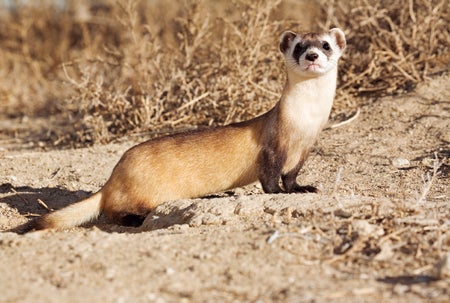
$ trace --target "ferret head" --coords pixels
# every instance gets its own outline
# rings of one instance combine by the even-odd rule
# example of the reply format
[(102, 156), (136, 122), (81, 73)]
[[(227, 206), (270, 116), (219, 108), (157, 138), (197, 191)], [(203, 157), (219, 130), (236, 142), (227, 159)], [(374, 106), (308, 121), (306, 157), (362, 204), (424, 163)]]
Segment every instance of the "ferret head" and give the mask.
[(320, 34), (312, 33), (308, 33), (303, 35), (297, 34), (291, 31), (287, 31), (282, 34), (280, 41), (280, 50), (285, 56), (288, 72), (294, 72), (299, 76), (308, 78), (317, 77), (326, 73), (336, 67), (338, 59), (340, 58), (346, 46), (346, 41), (344, 32), (337, 28), (333, 28), (328, 32)]

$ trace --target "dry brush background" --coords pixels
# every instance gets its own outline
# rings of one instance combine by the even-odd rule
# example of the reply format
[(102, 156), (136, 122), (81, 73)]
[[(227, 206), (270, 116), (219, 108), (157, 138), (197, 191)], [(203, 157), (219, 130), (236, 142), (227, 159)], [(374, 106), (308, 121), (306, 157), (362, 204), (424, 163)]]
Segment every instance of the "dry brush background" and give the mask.
[[(445, 0), (365, 1), (285, 1), (278, 0), (260, 1), (118, 1), (109, 0), (87, 1), (66, 1), (64, 6), (45, 0), (27, 2), (15, 1), (13, 8), (1, 7), (0, 46), (0, 115), (17, 118), (44, 117), (47, 122), (32, 136), (44, 146), (79, 146), (108, 142), (124, 135), (149, 135), (200, 126), (219, 125), (250, 118), (269, 108), (277, 101), (284, 81), (282, 58), (277, 50), (278, 36), (283, 30), (320, 31), (337, 25), (345, 30), (349, 44), (340, 73), (340, 83), (333, 118), (351, 114), (368, 97), (374, 100), (381, 95), (413, 91), (418, 82), (448, 70), (450, 37), (448, 30), (450, 15), (449, 3)], [(9, 134), (5, 134), (21, 140), (20, 131)]]

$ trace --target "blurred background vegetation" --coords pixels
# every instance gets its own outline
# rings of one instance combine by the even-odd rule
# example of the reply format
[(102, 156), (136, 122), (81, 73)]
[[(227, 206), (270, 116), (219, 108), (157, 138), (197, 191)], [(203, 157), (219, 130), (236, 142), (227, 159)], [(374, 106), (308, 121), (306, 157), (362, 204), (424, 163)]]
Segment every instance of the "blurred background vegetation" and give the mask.
[[(285, 80), (282, 57), (278, 50), (278, 38), (283, 30), (308, 31), (322, 31), (338, 25), (346, 32), (349, 46), (341, 63), (338, 88), (333, 117), (351, 114), (369, 98), (373, 100), (380, 96), (412, 92), (416, 85), (430, 77), (447, 72), (450, 63), (449, 0), (405, 0), (401, 1), (367, 0), (342, 1), (248, 0), (223, 1), (141, 0), (19, 1), (9, 0), (0, 5), (0, 120), (17, 119), (36, 129), (31, 140), (40, 141), (44, 147), (74, 147), (107, 142), (125, 136), (149, 137), (168, 132), (206, 126), (225, 124), (250, 118), (267, 110), (277, 102)], [(3, 135), (20, 138), (20, 131), (4, 129)], [(37, 117), (45, 121), (42, 125), (32, 124)]]

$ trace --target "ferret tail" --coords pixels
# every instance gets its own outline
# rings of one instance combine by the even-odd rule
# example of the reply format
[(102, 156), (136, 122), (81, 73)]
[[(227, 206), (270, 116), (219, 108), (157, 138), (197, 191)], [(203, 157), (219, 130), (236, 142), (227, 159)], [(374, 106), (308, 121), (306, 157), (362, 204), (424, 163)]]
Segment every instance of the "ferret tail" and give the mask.
[(102, 208), (101, 201), (102, 195), (101, 190), (88, 198), (66, 207), (48, 214), (46, 214), (16, 228), (14, 231), (22, 234), (30, 231), (48, 229), (52, 228), (57, 229), (65, 229), (77, 226), (95, 219), (99, 216)]

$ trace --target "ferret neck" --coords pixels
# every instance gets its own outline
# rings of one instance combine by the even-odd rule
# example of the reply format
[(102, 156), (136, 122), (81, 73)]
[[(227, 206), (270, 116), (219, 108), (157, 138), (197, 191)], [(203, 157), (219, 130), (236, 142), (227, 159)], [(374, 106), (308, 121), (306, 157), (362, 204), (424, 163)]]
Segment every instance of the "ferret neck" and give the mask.
[[(316, 96), (316, 98), (321, 98), (325, 97), (327, 100), (331, 99), (331, 103), (334, 96), (337, 80), (337, 66), (325, 74), (318, 77), (302, 77), (298, 75), (293, 72), (288, 72), (287, 77), (287, 82), (283, 94), (285, 98), (294, 98), (296, 99), (303, 96), (313, 98)], [(321, 102), (321, 100), (319, 99), (314, 102)]]
[(333, 104), (335, 93), (337, 78), (337, 67), (327, 73), (321, 76), (313, 78), (301, 78), (296, 75), (288, 74), (287, 84), (286, 85), (279, 105), (281, 115), (287, 117), (292, 120), (299, 119), (299, 117), (314, 117), (317, 119), (317, 123), (322, 127), (327, 120)]

